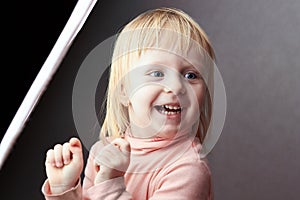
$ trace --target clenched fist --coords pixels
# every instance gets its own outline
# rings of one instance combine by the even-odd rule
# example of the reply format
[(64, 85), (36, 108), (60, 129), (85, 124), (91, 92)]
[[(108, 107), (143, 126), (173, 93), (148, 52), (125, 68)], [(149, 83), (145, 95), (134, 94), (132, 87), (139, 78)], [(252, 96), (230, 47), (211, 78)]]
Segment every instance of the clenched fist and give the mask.
[(47, 153), (45, 165), (46, 165), (46, 173), (48, 178), (51, 191), (52, 194), (56, 194), (61, 193), (75, 186), (76, 186), (80, 176), (83, 169), (83, 161), (82, 146), (80, 140), (76, 138), (71, 138), (69, 141), (63, 144), (56, 144), (53, 149), (48, 149)]
[(125, 173), (130, 163), (130, 144), (126, 140), (121, 138), (118, 138), (114, 140), (110, 144), (106, 146), (99, 152), (98, 151), (96, 156), (95, 157), (94, 163), (96, 168), (97, 174), (95, 178), (94, 183), (95, 184), (102, 182), (106, 180), (119, 177), (124, 176)]

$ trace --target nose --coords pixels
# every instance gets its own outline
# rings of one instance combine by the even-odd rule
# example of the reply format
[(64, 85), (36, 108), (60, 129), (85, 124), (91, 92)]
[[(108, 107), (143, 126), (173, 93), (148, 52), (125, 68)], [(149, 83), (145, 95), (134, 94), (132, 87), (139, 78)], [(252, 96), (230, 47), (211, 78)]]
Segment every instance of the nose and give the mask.
[(185, 94), (186, 91), (184, 79), (178, 74), (174, 74), (173, 76), (168, 77), (168, 78), (164, 87), (164, 92), (169, 93), (174, 93), (176, 95), (181, 95)]

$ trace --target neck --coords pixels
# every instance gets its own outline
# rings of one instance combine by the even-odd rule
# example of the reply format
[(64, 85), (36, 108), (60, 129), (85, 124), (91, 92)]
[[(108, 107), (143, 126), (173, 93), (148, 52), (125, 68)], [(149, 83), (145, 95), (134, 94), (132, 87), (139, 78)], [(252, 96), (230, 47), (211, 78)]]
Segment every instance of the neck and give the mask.
[(132, 126), (132, 124), (128, 129), (127, 134), (131, 137), (139, 139), (159, 140), (165, 140), (163, 139), (171, 140), (180, 138), (185, 137), (195, 137), (197, 133), (198, 125), (196, 126), (194, 125), (190, 127), (183, 129), (183, 128), (175, 130), (168, 131), (164, 130), (157, 131), (150, 128), (141, 128), (136, 126)]

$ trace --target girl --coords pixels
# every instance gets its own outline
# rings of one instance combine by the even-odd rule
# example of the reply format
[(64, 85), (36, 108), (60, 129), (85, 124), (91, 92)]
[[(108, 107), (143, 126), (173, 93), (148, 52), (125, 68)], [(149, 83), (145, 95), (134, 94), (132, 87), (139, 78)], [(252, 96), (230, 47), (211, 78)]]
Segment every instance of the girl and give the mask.
[(105, 119), (100, 134), (100, 140), (92, 146), (85, 170), (82, 186), (80, 177), (83, 167), (82, 145), (78, 138), (71, 138), (67, 143), (55, 145), (53, 149), (48, 150), (46, 160), (46, 168), (47, 178), (42, 187), (42, 191), (46, 199), (140, 199), (185, 199), (192, 200), (199, 199), (204, 200), (213, 199), (210, 170), (206, 161), (200, 158), (200, 149), (210, 121), (211, 109), (210, 83), (213, 77), (212, 68), (215, 56), (207, 36), (197, 23), (183, 11), (172, 8), (158, 8), (141, 14), (124, 27), (117, 39), (114, 50), (112, 61), (108, 88)]

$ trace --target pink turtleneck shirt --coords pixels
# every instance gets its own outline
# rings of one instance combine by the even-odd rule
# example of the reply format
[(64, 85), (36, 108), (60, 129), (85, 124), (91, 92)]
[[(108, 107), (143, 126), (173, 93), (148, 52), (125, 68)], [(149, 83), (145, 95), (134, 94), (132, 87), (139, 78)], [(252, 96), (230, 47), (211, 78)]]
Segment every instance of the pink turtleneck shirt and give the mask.
[(87, 162), (82, 187), (79, 181), (75, 187), (61, 194), (52, 195), (50, 191), (48, 180), (45, 181), (42, 187), (42, 192), (47, 200), (118, 200), (127, 200), (131, 199), (136, 200), (205, 200), (213, 200), (211, 177), (210, 170), (205, 160), (200, 159), (200, 153), (201, 145), (198, 139), (179, 138), (175, 140), (159, 139), (137, 139), (126, 135), (126, 140), (131, 144), (131, 155), (129, 167), (124, 177), (120, 177), (108, 180), (98, 184), (94, 185), (94, 179), (97, 173), (93, 163), (94, 157), (104, 146), (101, 141), (96, 142), (91, 149)]

